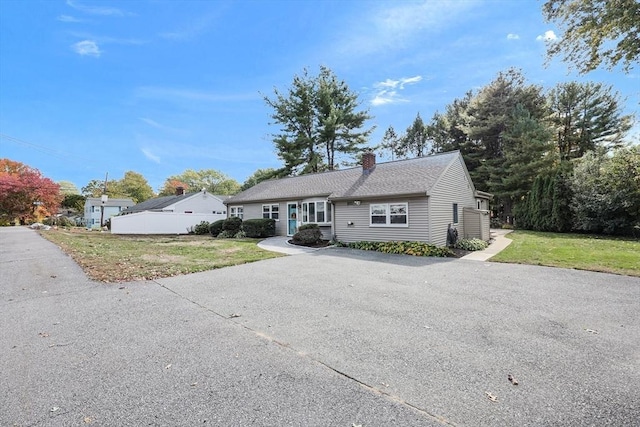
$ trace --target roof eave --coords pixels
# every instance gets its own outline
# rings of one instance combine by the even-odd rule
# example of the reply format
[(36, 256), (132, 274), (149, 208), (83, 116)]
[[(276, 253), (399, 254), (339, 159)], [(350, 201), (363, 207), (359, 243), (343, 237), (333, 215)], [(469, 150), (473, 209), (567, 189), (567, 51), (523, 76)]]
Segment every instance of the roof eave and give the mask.
[(349, 196), (329, 197), (328, 199), (333, 202), (340, 201), (363, 200), (387, 199), (391, 198), (416, 197), (426, 197), (428, 196), (427, 192), (421, 192), (404, 193), (384, 194), (375, 195), (359, 196)]

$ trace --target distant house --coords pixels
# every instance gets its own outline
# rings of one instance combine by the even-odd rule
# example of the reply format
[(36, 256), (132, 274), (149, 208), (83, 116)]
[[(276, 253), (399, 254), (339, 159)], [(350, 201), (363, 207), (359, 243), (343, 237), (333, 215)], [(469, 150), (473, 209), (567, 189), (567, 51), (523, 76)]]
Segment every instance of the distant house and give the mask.
[(179, 186), (175, 195), (155, 198), (146, 201), (123, 210), (120, 215), (111, 218), (111, 233), (116, 234), (187, 234), (196, 225), (203, 221), (211, 222), (228, 217), (224, 201), (230, 196), (212, 195), (205, 190), (195, 193), (189, 193), (185, 194), (183, 189)]
[(276, 220), (276, 235), (292, 236), (302, 224), (318, 224), (326, 239), (334, 238), (343, 242), (368, 241), (395, 241), (402, 240), (427, 242), (440, 246), (446, 245), (449, 225), (457, 230), (460, 237), (490, 240), (488, 204), (493, 195), (476, 190), (459, 150), (417, 158), (376, 164), (375, 153), (364, 153), (361, 167), (265, 181), (226, 200), (228, 215), (244, 218), (272, 218)]
[[(84, 225), (88, 228), (101, 228), (101, 218), (105, 221), (131, 206), (135, 205), (135, 203), (132, 199), (124, 198), (108, 198), (104, 204), (101, 198), (87, 198), (84, 207)], [(104, 207), (104, 213), (102, 210)]]

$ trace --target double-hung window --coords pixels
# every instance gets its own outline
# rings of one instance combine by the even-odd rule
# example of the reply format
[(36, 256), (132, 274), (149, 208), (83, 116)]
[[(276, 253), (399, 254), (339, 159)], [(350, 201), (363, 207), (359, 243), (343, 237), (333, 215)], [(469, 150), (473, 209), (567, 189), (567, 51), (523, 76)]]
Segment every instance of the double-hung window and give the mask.
[(241, 219), (243, 218), (243, 206), (231, 206), (229, 210), (229, 216), (232, 217), (237, 217)]
[(370, 226), (375, 227), (408, 227), (408, 203), (404, 202), (400, 202), (396, 203), (376, 203), (370, 205)]
[(279, 218), (279, 205), (277, 204), (273, 204), (269, 205), (262, 205), (263, 217), (263, 218), (267, 219), (271, 219), (278, 220)]
[(331, 203), (326, 201), (311, 201), (307, 202), (302, 202), (302, 223), (309, 223), (326, 224), (331, 222)]

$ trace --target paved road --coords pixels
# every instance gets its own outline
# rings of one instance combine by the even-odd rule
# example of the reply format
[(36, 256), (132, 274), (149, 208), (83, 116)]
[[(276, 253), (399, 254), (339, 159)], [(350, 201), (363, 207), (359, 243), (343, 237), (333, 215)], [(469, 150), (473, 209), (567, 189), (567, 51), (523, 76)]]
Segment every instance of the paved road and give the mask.
[[(118, 285), (105, 285), (89, 281), (71, 260), (31, 230), (0, 227), (0, 425), (303, 425), (307, 426), (566, 425), (637, 425), (640, 418), (640, 279), (620, 276), (540, 267), (394, 256), (336, 248), (180, 277)], [(520, 382), (516, 387), (506, 379), (510, 373)], [(486, 391), (498, 399), (491, 402)]]

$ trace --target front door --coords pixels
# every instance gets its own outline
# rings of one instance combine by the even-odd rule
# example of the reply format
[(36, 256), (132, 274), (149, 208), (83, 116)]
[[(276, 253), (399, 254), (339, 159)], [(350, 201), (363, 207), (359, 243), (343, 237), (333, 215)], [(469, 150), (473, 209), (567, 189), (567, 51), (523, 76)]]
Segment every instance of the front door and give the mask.
[(297, 229), (297, 203), (287, 203), (287, 218), (288, 222), (287, 235), (292, 236), (296, 233)]

